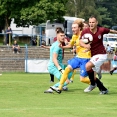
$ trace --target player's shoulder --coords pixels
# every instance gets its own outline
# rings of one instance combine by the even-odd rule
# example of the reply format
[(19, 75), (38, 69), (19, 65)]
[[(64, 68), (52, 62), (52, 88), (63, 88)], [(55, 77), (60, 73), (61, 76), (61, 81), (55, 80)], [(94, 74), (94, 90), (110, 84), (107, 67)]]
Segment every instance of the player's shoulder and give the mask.
[(56, 41), (51, 45), (56, 46), (59, 44), (58, 41)]
[(98, 30), (102, 31), (106, 30), (110, 30), (110, 29), (103, 27), (97, 27)]

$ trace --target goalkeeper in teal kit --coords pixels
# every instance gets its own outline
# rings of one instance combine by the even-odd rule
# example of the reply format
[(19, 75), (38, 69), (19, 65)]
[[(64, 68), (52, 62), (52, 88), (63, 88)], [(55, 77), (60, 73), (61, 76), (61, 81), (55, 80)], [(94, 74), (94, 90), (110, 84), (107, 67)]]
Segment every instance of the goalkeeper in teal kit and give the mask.
[[(65, 36), (64, 31), (60, 30), (61, 31), (57, 31), (57, 41), (53, 43), (51, 47), (50, 48), (50, 60), (48, 64), (48, 70), (50, 74), (53, 74), (60, 82), (60, 79), (64, 71), (65, 67), (66, 66), (62, 63), (63, 57), (63, 49), (59, 47), (60, 43), (61, 45), (63, 41), (64, 43), (64, 40)], [(74, 77), (74, 76), (73, 72), (70, 72), (68, 76), (68, 78), (65, 82), (63, 86), (63, 90), (67, 90), (66, 86), (70, 83), (70, 78), (73, 77)], [(44, 93), (53, 93), (53, 90), (49, 88), (48, 90), (44, 91)], [(59, 82), (54, 85), (51, 87), (58, 88), (59, 84)]]

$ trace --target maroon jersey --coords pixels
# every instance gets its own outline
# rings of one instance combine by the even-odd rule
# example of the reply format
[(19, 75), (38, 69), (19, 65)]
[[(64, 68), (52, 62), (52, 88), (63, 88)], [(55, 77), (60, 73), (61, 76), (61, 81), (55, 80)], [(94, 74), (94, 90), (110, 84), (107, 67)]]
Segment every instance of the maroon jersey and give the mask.
[(106, 54), (106, 52), (105, 48), (103, 44), (103, 35), (106, 34), (107, 34), (111, 31), (107, 28), (99, 27), (97, 27), (97, 31), (94, 35), (90, 30), (90, 28), (88, 28), (82, 31), (81, 35), (81, 39), (83, 35), (87, 33), (91, 34), (93, 38), (93, 42), (91, 44), (91, 56), (93, 56), (99, 54)]

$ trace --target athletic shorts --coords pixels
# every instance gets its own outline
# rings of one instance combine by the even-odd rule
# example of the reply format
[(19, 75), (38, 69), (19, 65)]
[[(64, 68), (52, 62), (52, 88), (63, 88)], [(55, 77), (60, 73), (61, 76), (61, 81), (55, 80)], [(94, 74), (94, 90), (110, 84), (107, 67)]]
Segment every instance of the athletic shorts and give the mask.
[(94, 64), (95, 67), (93, 67), (93, 70), (97, 72), (98, 73), (100, 69), (100, 67), (107, 59), (107, 54), (96, 54), (98, 55), (93, 55), (95, 56), (91, 57), (90, 61)]
[(81, 58), (75, 57), (69, 60), (68, 61), (68, 65), (69, 65), (74, 69), (80, 68), (80, 76), (84, 77), (88, 76), (85, 65), (86, 65), (86, 64), (90, 59)]

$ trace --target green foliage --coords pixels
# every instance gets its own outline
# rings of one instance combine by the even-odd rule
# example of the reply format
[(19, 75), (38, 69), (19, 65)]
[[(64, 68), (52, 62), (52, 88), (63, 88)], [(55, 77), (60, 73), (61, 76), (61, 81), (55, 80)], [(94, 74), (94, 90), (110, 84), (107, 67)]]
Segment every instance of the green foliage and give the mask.
[[(4, 19), (5, 27), (9, 26), (12, 18), (16, 19), (15, 20), (15, 24), (16, 22), (17, 26), (29, 26), (31, 23), (31, 25), (35, 25), (46, 21), (47, 20), (52, 20), (56, 18), (60, 18), (60, 20), (65, 13), (65, 9), (66, 10), (64, 6), (67, 1), (68, 0), (39, 0), (41, 1), (37, 0), (29, 0), (31, 1), (27, 0), (1, 0), (0, 3), (0, 18), (1, 16), (3, 20)], [(0, 21), (1, 23), (1, 18)], [(0, 24), (3, 25), (4, 25), (4, 24)]]
[(48, 0), (43, 0), (37, 3), (33, 6), (26, 8), (22, 8), (21, 13), (21, 20), (22, 20), (26, 21), (25, 20), (29, 22), (29, 24), (37, 24), (42, 23), (48, 20), (52, 20), (56, 18), (63, 18), (61, 17), (65, 14), (65, 10), (64, 5), (63, 3), (60, 3), (57, 1), (50, 3), (52, 2), (48, 2)]
[(117, 1), (115, 0), (90, 0), (91, 1), (87, 0), (69, 0), (67, 4), (66, 5), (67, 10), (66, 15), (80, 17), (85, 18), (83, 19), (88, 20), (88, 18), (92, 15), (96, 15), (98, 19), (100, 25), (104, 26), (105, 27), (109, 27), (109, 28), (113, 26), (113, 25), (117, 25), (117, 14), (116, 16), (117, 10)]
[[(90, 0), (92, 1), (86, 0), (72, 0), (72, 3), (71, 0), (69, 0), (66, 6), (67, 7), (67, 11), (66, 14), (71, 16), (72, 13), (72, 17), (74, 15), (75, 17), (74, 13), (75, 15), (76, 13), (76, 17), (80, 17), (86, 19), (84, 20), (88, 20), (88, 19), (91, 15), (95, 15), (98, 16), (99, 17), (98, 19), (100, 19), (99, 14), (97, 10), (96, 8), (95, 10), (95, 2), (94, 1), (96, 0)], [(77, 8), (76, 6), (77, 9), (75, 9), (74, 5), (75, 6), (76, 4)]]

